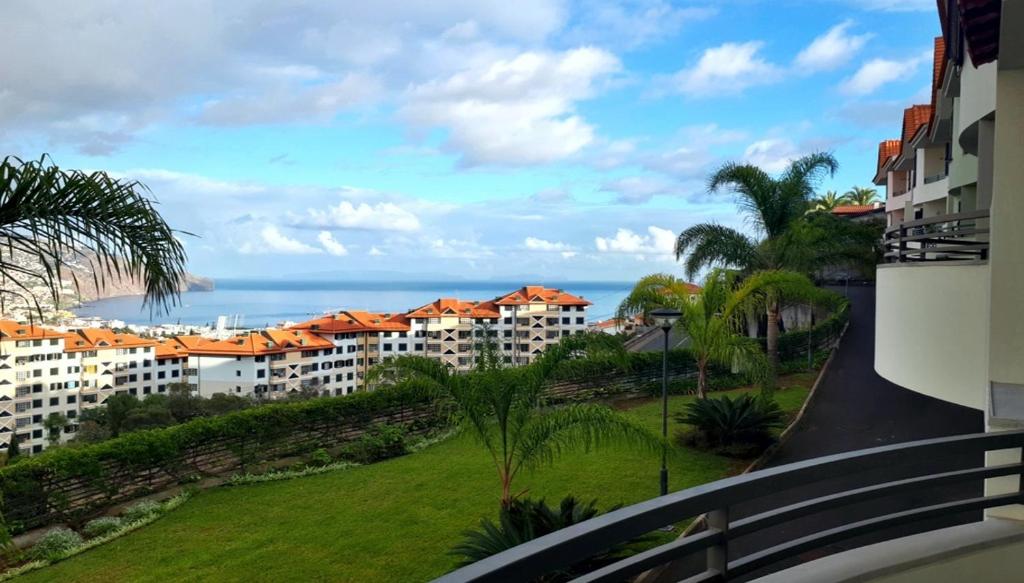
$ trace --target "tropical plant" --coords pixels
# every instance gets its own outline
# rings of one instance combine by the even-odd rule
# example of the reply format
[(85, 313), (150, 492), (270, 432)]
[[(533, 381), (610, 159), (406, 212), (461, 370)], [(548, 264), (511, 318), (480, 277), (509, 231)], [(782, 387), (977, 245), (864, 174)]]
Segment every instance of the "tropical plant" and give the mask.
[(561, 363), (584, 353), (588, 341), (584, 335), (563, 338), (559, 344), (550, 347), (528, 366), (505, 367), (500, 359), (484, 359), (470, 374), (455, 374), (446, 367), (423, 357), (394, 358), (388, 365), (387, 375), (399, 385), (415, 385), (447, 395), (454, 404), (456, 420), (460, 427), (473, 433), (489, 452), (500, 481), (502, 506), (508, 507), (519, 494), (513, 491), (514, 480), (522, 471), (553, 462), (563, 452), (570, 449), (587, 449), (613, 441), (661, 452), (664, 442), (635, 421), (603, 405), (577, 404), (558, 407), (545, 407), (543, 395), (546, 384)]
[[(731, 228), (713, 223), (697, 224), (683, 231), (676, 240), (676, 258), (685, 257), (684, 265), (687, 277), (692, 277), (706, 268), (719, 267), (736, 269), (744, 276), (763, 270), (775, 271), (790, 270), (808, 274), (832, 262), (835, 252), (832, 244), (822, 249), (808, 248), (805, 239), (809, 237), (808, 228), (794, 229), (794, 225), (803, 221), (816, 184), (824, 176), (834, 174), (838, 167), (836, 159), (829, 153), (815, 153), (795, 160), (776, 178), (754, 165), (727, 163), (714, 172), (708, 182), (708, 192), (715, 192), (728, 188), (735, 192), (737, 203), (758, 238), (751, 237)], [(777, 372), (777, 344), (771, 340), (778, 338), (781, 307), (778, 294), (770, 294), (762, 307), (766, 316), (770, 371), (767, 387), (772, 388)]]
[(870, 205), (877, 201), (878, 195), (876, 188), (854, 186), (851, 190), (847, 191), (844, 195), (849, 204), (865, 206)]
[(746, 393), (735, 398), (725, 395), (714, 398), (693, 401), (687, 405), (684, 411), (676, 415), (676, 420), (693, 426), (711, 446), (727, 446), (739, 443), (753, 443), (764, 439), (770, 435), (770, 430), (781, 426), (783, 422), (783, 412), (776, 402), (761, 396)]
[(341, 454), (342, 459), (361, 464), (367, 464), (404, 455), (408, 450), (403, 427), (394, 425), (377, 424), (368, 429), (363, 435), (353, 442), (345, 446)]
[(20, 458), (20, 442), (16, 432), (12, 432), (11, 435), (6, 454), (6, 463), (9, 464)]
[(67, 528), (58, 527), (50, 530), (43, 534), (29, 552), (28, 556), (34, 560), (44, 560), (51, 561), (59, 559), (67, 553), (83, 544), (83, 539), (79, 534)]
[[(465, 531), (463, 540), (451, 550), (450, 554), (460, 557), (460, 566), (464, 566), (509, 549), (534, 539), (593, 518), (601, 514), (596, 505), (596, 500), (585, 503), (572, 496), (567, 496), (562, 500), (557, 508), (552, 508), (542, 499), (538, 501), (527, 498), (516, 499), (507, 506), (501, 508), (497, 524), (488, 518), (482, 519), (477, 529)], [(615, 506), (608, 510), (613, 511), (620, 506)], [(592, 561), (601, 559), (595, 557)]]
[(847, 204), (848, 200), (846, 195), (840, 195), (835, 191), (829, 190), (823, 195), (811, 200), (810, 212), (819, 211), (829, 212), (842, 205)]
[[(43, 314), (43, 308), (32, 289), (42, 283), (58, 306), (65, 278), (69, 273), (77, 289), (80, 283), (72, 270), (72, 264), (84, 260), (90, 264), (95, 287), (102, 290), (108, 278), (128, 278), (143, 281), (145, 289), (144, 303), (152, 309), (163, 310), (176, 303), (185, 275), (186, 256), (183, 245), (146, 196), (148, 189), (140, 182), (112, 177), (106, 173), (59, 169), (45, 154), (37, 161), (24, 161), (11, 155), (0, 160), (0, 284), (3, 294), (19, 298)], [(39, 263), (42, 268), (28, 267), (15, 256), (25, 256)]]
[(670, 307), (680, 310), (682, 314), (678, 324), (685, 332), (689, 340), (688, 348), (694, 357), (698, 373), (696, 389), (699, 399), (707, 396), (709, 367), (714, 364), (729, 367), (737, 366), (757, 380), (764, 379), (767, 372), (763, 354), (757, 342), (738, 333), (738, 324), (735, 311), (742, 303), (732, 299), (735, 278), (723, 270), (715, 269), (705, 279), (703, 288), (696, 288), (669, 275), (657, 274), (643, 277), (618, 307), (619, 317), (648, 313), (654, 308)]

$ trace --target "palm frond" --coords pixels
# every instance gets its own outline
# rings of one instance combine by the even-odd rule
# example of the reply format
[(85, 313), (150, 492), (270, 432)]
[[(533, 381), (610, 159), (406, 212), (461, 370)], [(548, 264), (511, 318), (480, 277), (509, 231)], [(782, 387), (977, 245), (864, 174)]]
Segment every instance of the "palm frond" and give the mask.
[(758, 264), (757, 251), (757, 243), (747, 236), (733, 229), (713, 223), (705, 223), (692, 226), (681, 233), (676, 242), (676, 258), (686, 256), (684, 267), (687, 276), (692, 278), (703, 269), (713, 267), (723, 267), (741, 269), (748, 269)]
[(103, 172), (66, 171), (56, 167), (46, 155), (34, 162), (26, 162), (9, 155), (0, 162), (0, 252), (6, 252), (8, 261), (18, 251), (38, 260), (43, 270), (35, 275), (49, 290), (56, 304), (60, 302), (61, 284), (72, 261), (86, 250), (95, 256), (94, 282), (98, 290), (105, 286), (107, 278), (137, 278), (143, 281), (145, 289), (144, 303), (152, 309), (165, 310), (176, 303), (185, 276), (186, 254), (176, 232), (168, 226), (147, 196), (150, 191), (140, 182), (114, 178)]

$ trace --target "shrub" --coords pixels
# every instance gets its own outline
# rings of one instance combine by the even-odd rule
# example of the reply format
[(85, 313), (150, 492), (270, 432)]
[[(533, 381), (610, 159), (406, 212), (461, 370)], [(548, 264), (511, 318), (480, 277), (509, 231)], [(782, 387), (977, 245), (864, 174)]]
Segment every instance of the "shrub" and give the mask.
[(748, 393), (735, 398), (725, 395), (716, 398), (700, 399), (688, 404), (684, 412), (676, 415), (676, 420), (693, 426), (701, 439), (708, 446), (729, 448), (736, 445), (753, 444), (762, 444), (771, 440), (770, 430), (781, 426), (783, 421), (783, 412), (775, 401)]
[(125, 522), (133, 522), (147, 518), (160, 512), (162, 508), (160, 504), (151, 500), (142, 500), (130, 506), (123, 511), (121, 516)]
[(122, 519), (117, 517), (101, 517), (90, 521), (81, 529), (82, 534), (88, 538), (96, 538), (117, 530), (123, 525)]
[(66, 553), (83, 544), (83, 539), (79, 534), (67, 528), (57, 527), (46, 532), (31, 549), (28, 554), (29, 558), (33, 560), (53, 561), (59, 559)]
[(367, 464), (399, 456), (407, 453), (407, 447), (404, 428), (400, 426), (386, 425), (374, 425), (361, 437), (343, 448), (341, 456), (346, 460), (361, 464)]
[[(449, 553), (460, 558), (460, 566), (467, 565), (528, 541), (593, 518), (601, 514), (594, 501), (585, 503), (572, 496), (566, 496), (556, 508), (549, 507), (544, 500), (514, 499), (510, 506), (501, 508), (498, 523), (484, 518), (477, 529), (465, 531), (463, 541), (454, 547)], [(589, 571), (607, 562), (610, 557), (621, 550), (618, 546), (617, 546), (574, 567), (581, 572)], [(618, 505), (608, 511), (618, 509)]]
[(314, 467), (322, 467), (330, 464), (334, 461), (325, 448), (320, 448), (313, 451), (309, 456), (308, 465)]

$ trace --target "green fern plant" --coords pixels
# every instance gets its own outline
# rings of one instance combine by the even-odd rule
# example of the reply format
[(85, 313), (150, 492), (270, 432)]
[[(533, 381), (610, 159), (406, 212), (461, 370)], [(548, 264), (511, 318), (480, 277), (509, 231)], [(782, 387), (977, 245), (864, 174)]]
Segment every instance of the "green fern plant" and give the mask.
[(783, 426), (784, 414), (778, 404), (773, 400), (747, 393), (735, 398), (725, 395), (715, 398), (697, 400), (688, 404), (683, 412), (676, 415), (676, 420), (694, 427), (708, 445), (717, 447), (730, 446), (739, 443), (756, 443), (770, 437), (771, 429)]

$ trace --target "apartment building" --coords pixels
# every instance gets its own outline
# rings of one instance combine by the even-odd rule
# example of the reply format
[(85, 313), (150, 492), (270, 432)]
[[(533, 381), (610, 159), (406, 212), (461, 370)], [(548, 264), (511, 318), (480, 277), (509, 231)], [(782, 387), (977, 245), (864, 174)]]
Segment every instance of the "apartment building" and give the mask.
[(426, 350), (424, 336), (416, 337), (412, 335), (409, 319), (403, 314), (374, 313), (364, 311), (344, 310), (292, 326), (291, 330), (303, 330), (320, 337), (334, 346), (335, 359), (332, 363), (335, 377), (335, 394), (343, 395), (362, 389), (366, 373), (383, 358), (407, 354), (422, 353)]
[(498, 327), (501, 350), (512, 363), (517, 365), (528, 364), (552, 344), (557, 344), (562, 336), (586, 332), (585, 310), (592, 302), (558, 289), (546, 288), (542, 286), (525, 286), (498, 298), (494, 302), (500, 313)]
[[(490, 343), (497, 342), (500, 313), (494, 302), (465, 301), (449, 298), (443, 298), (408, 312), (405, 316), (409, 321), (413, 340), (412, 353), (437, 359), (456, 370), (468, 370), (476, 364), (475, 356), (482, 340), (489, 338)], [(382, 347), (382, 357), (389, 353)]]
[[(908, 108), (898, 147), (891, 139), (880, 144), (876, 183), (886, 178), (888, 223), (886, 263), (878, 267), (875, 368), (880, 375), (903, 387), (985, 412), (988, 431), (1024, 427), (1024, 241), (1024, 35), (1024, 2), (948, 0), (938, 3), (942, 37), (936, 41), (932, 104)], [(987, 494), (1017, 490), (1020, 482), (1016, 476), (988, 480)], [(1019, 449), (988, 457), (990, 463), (1016, 463), (1021, 459)], [(1016, 506), (991, 512), (1024, 518), (1024, 513)]]
[(187, 382), (199, 397), (207, 397), (219, 393), (262, 399), (277, 399), (292, 393), (311, 391), (324, 396), (336, 394), (332, 391), (339, 386), (332, 372), (335, 352), (334, 345), (320, 336), (303, 330), (287, 330), (268, 329), (235, 336), (224, 340), (200, 342), (187, 350), (188, 354), (185, 372)]

